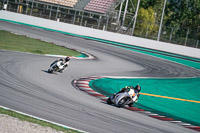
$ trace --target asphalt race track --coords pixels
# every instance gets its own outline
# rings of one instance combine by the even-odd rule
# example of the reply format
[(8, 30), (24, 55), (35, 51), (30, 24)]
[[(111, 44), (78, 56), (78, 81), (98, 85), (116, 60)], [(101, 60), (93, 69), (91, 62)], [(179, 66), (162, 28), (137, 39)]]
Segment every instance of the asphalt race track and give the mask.
[(0, 21), (0, 30), (6, 30), (51, 42), (68, 47), (76, 49), (95, 55), (98, 59), (94, 60), (81, 60), (71, 59), (69, 67), (63, 74), (48, 74), (46, 71), (50, 64), (57, 58), (39, 55), (5, 51), (0, 50), (0, 105), (26, 113), (75, 128), (88, 132), (95, 133), (120, 133), (124, 132), (129, 133), (136, 132), (149, 133), (168, 133), (166, 132), (175, 133), (173, 132), (180, 133), (197, 132), (178, 125), (163, 121), (158, 120), (137, 112), (134, 112), (108, 105), (93, 97), (73, 87), (71, 81), (79, 77), (96, 76), (123, 76), (146, 77), (193, 77), (200, 76), (200, 71), (186, 66), (143, 54), (114, 47), (97, 42), (80, 38), (74, 37), (21, 25)]

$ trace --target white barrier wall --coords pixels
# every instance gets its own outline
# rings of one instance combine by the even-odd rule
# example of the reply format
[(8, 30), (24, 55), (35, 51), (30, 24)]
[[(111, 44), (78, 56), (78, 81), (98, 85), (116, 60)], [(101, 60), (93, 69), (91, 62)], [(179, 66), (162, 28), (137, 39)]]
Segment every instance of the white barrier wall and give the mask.
[(200, 49), (182, 46), (163, 42), (160, 42), (152, 40), (136, 37), (110, 32), (94, 29), (75, 25), (59, 22), (40, 18), (21, 14), (5, 11), (1, 10), (0, 13), (0, 19), (3, 19), (32, 25), (61, 31), (75, 34), (98, 38), (116, 42), (124, 43), (132, 45), (144, 47), (154, 49), (156, 49), (169, 52), (193, 57), (200, 58)]

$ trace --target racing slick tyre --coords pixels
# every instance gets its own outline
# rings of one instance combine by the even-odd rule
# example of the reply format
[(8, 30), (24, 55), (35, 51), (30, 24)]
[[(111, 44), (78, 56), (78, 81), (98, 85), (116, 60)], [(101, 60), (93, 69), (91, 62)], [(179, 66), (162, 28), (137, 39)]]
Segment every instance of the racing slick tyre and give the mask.
[(118, 102), (118, 106), (120, 107), (124, 106), (124, 104), (127, 100), (125, 97), (123, 98)]
[(134, 103), (132, 103), (128, 104), (129, 107), (133, 107), (134, 105)]
[(107, 100), (107, 104), (112, 104), (112, 103), (110, 96)]
[(54, 72), (49, 69), (48, 70), (48, 73), (51, 73)]

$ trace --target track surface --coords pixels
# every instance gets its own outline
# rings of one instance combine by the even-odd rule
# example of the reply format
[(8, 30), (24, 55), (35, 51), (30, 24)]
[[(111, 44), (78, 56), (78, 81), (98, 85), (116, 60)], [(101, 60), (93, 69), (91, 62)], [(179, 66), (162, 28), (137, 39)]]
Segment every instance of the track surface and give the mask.
[(147, 133), (151, 132), (156, 133), (165, 132), (163, 133), (172, 132), (180, 133), (187, 132), (195, 132), (195, 131), (181, 127), (181, 126), (167, 122), (161, 121), (136, 112), (129, 111), (122, 108), (117, 108), (106, 104), (93, 97), (74, 88), (71, 83), (73, 79), (80, 77), (111, 75), (147, 77), (187, 77), (200, 76), (200, 71), (192, 68), (157, 58), (134, 52), (113, 47), (89, 40), (74, 37), (21, 25), (14, 24), (0, 21), (0, 29), (10, 31), (29, 36), (72, 48), (78, 49), (92, 54), (99, 58), (96, 60), (71, 60), (69, 68), (62, 74), (55, 75), (46, 73), (50, 63), (56, 59), (54, 58), (40, 55), (28, 54), (16, 52), (0, 51), (0, 105), (4, 106), (26, 113), (52, 121), (79, 129), (87, 132), (98, 133), (105, 133), (138, 132)]

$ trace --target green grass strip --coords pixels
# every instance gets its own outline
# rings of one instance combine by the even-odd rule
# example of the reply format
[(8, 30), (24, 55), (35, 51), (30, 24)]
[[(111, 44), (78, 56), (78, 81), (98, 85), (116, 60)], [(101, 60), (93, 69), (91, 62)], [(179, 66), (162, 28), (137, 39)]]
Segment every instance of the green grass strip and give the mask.
[(1, 108), (0, 109), (0, 114), (4, 114), (14, 117), (18, 118), (20, 120), (29, 122), (34, 123), (40, 125), (44, 127), (49, 127), (58, 131), (61, 131), (65, 133), (81, 133), (81, 132), (67, 128), (63, 127), (47, 122), (37, 119), (21, 114), (13, 111)]
[(0, 49), (9, 50), (14, 51), (27, 52), (38, 54), (51, 54), (58, 55), (75, 56), (83, 56), (82, 54), (74, 50), (69, 49), (61, 46), (58, 46), (54, 44), (46, 42), (36, 39), (29, 38), (25, 36), (21, 35), (17, 35), (6, 31), (2, 31), (1, 29), (0, 34)]

